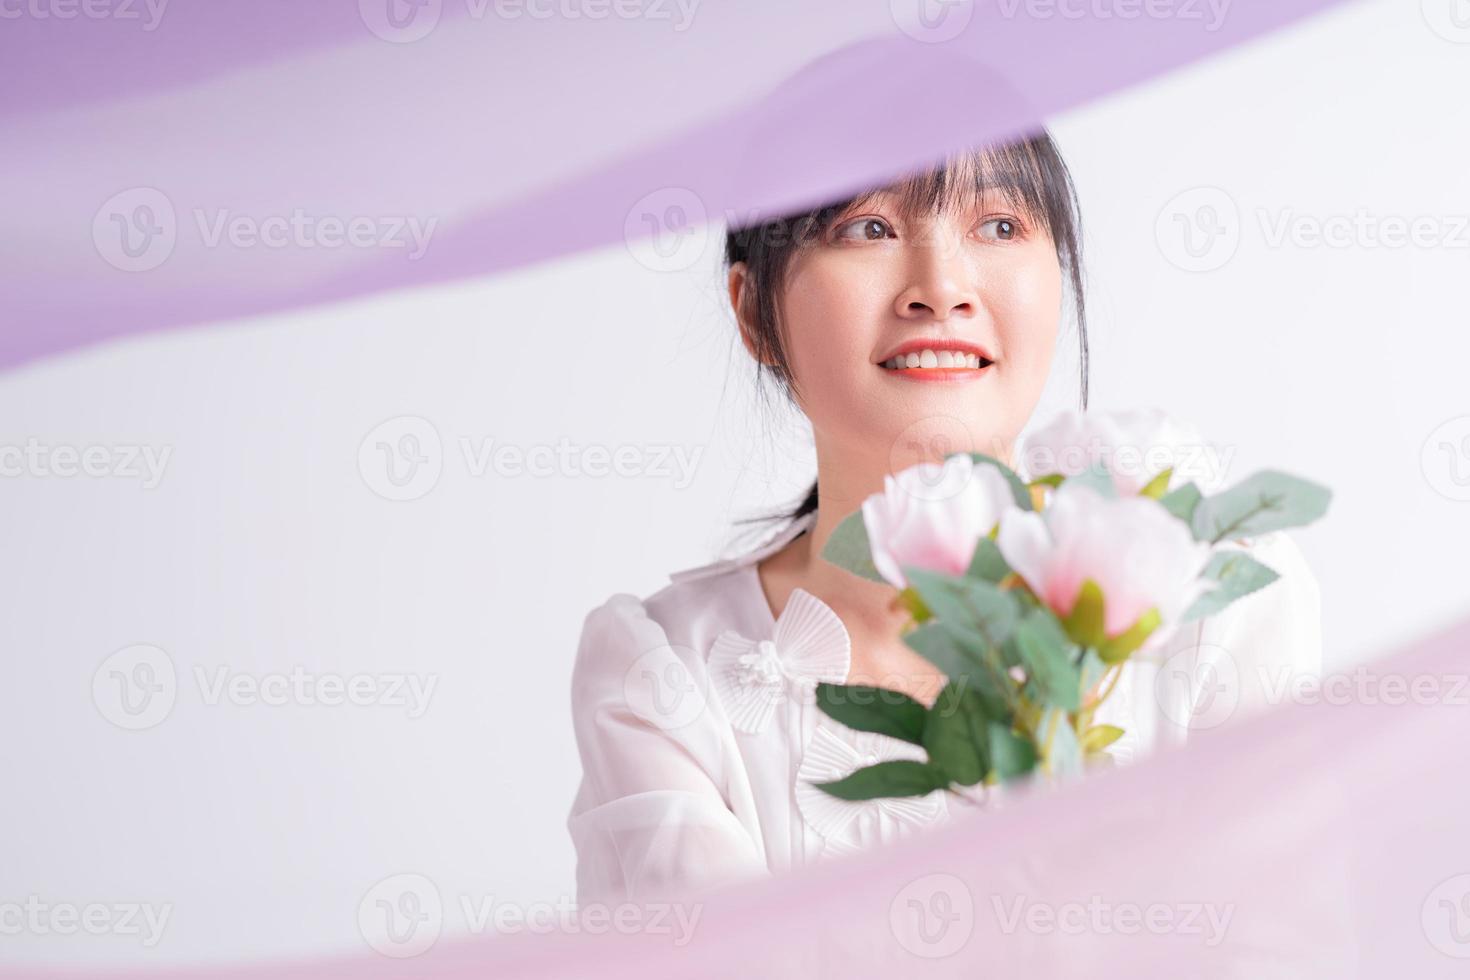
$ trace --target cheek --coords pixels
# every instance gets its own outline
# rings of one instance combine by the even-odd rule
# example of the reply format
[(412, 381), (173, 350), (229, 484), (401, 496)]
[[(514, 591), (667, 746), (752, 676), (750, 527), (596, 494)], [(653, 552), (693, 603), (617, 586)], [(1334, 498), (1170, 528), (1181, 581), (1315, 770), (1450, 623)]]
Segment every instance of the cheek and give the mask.
[(1003, 271), (991, 285), (988, 301), (1002, 350), (999, 356), (1009, 362), (1008, 370), (1016, 380), (1032, 379), (1038, 374), (1045, 378), (1056, 346), (1061, 311), (1062, 279), (1060, 267), (1053, 255), (1050, 259), (1019, 263)]
[(798, 402), (808, 414), (822, 415), (822, 406), (840, 403), (852, 389), (854, 372), (868, 365), (876, 335), (874, 324), (881, 322), (881, 284), (868, 274), (841, 274), (842, 270), (816, 264), (796, 272), (789, 278), (784, 298), (785, 342), (791, 369), (799, 388)]

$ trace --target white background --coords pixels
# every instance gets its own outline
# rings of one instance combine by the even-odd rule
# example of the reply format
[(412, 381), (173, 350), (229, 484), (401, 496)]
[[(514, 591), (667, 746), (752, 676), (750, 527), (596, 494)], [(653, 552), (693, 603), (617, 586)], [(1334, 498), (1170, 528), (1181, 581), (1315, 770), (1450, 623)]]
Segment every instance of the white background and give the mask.
[[(4, 653), (0, 900), (172, 904), (164, 941), (151, 950), (131, 936), (0, 936), (0, 957), (144, 963), (362, 947), (357, 906), (376, 881), (401, 872), (427, 875), (444, 900), (446, 933), (465, 929), (458, 900), (555, 901), (572, 894), (573, 856), (563, 823), (579, 776), (568, 717), (568, 675), (583, 615), (613, 592), (652, 593), (671, 570), (706, 562), (733, 541), (733, 520), (788, 502), (812, 477), (810, 450), (796, 421), (762, 412), (733, 332), (713, 243), (696, 268), (653, 273), (621, 246), (493, 279), (87, 349), (0, 377), (0, 444), (170, 448), (162, 482), (147, 490), (140, 479), (24, 476), (0, 479)], [(1470, 31), (1432, 30), (1451, 5), (1385, 0), (1348, 9), (1051, 122), (1081, 188), (1087, 231), (1095, 408), (1161, 405), (1236, 452), (1231, 481), (1271, 465), (1329, 484), (1336, 494), (1328, 519), (1296, 535), (1321, 581), (1330, 664), (1345, 667), (1470, 612), (1461, 552), (1470, 538), (1470, 339), (1463, 295), (1470, 275), (1470, 137)], [(399, 706), (208, 704), (194, 672), (261, 675), (300, 667), (313, 674), (416, 674), (437, 684), (422, 718)], [(601, 478), (472, 473), (469, 445), (632, 447), (647, 461), (658, 446), (700, 455), (687, 486), (675, 474)], [(172, 712), (148, 730), (122, 730), (93, 703), (92, 678), (111, 653), (138, 643), (165, 650), (179, 678)], [(441, 441), (439, 480), (418, 500), (386, 501), (382, 465), (359, 466), (359, 447), (379, 423), (406, 416), (427, 420)], [(1444, 243), (1396, 248), (1271, 242), (1282, 218), (1318, 223), (1363, 211), (1370, 220), (1432, 218)], [(1075, 349), (1063, 348), (1045, 412), (1074, 399)], [(1181, 234), (1213, 221), (1225, 230), (1213, 250), (1191, 259)]]

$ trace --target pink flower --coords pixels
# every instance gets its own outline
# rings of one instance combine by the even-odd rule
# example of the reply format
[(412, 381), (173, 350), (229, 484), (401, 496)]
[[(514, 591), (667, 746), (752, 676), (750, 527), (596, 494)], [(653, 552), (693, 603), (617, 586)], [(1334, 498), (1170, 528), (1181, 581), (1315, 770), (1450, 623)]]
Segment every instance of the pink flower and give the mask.
[(1212, 550), (1207, 543), (1195, 541), (1188, 528), (1153, 499), (1142, 497), (1108, 498), (1086, 485), (1062, 484), (1042, 513), (1014, 510), (1002, 515), (996, 543), (1007, 562), (1044, 604), (1063, 620), (1072, 612), (1085, 581), (1091, 579), (1100, 587), (1104, 600), (1103, 630), (1110, 641), (1130, 629), (1149, 609), (1157, 609), (1162, 623), (1149, 637), (1144, 649), (1160, 646), (1190, 604), (1212, 585), (1200, 577)]
[(1003, 511), (1016, 507), (1008, 482), (993, 465), (977, 465), (967, 453), (955, 453), (942, 464), (929, 462), (917, 464), (886, 478), (884, 492), (867, 497), (862, 506), (863, 521), (867, 531), (874, 565), (885, 580), (901, 589), (908, 585), (901, 570), (904, 565), (957, 575), (966, 572), (979, 540), (995, 528)]
[(1017, 458), (1025, 480), (1053, 474), (1076, 476), (1095, 464), (1101, 464), (1113, 478), (1119, 496), (1134, 496), (1163, 470), (1172, 469), (1169, 490), (1192, 480), (1205, 494), (1223, 488), (1225, 473), (1234, 454), (1233, 449), (1222, 453), (1191, 426), (1171, 419), (1158, 408), (1110, 412), (1063, 412), (1045, 426), (1026, 437)]

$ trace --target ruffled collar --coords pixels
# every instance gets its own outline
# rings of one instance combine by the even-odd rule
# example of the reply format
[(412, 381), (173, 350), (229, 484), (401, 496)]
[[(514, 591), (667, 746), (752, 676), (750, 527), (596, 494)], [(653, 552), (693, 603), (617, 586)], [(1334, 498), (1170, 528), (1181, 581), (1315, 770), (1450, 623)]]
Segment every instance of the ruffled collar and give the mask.
[(796, 775), (795, 798), (803, 820), (824, 839), (823, 854), (841, 854), (861, 850), (875, 841), (888, 841), (918, 828), (938, 821), (947, 814), (945, 791), (940, 789), (921, 797), (882, 798), (862, 801), (848, 801), (834, 797), (814, 784), (841, 779), (857, 769), (885, 761), (904, 759), (923, 762), (926, 753), (918, 746), (883, 734), (855, 731), (824, 717), (814, 730)]
[(836, 613), (817, 597), (798, 587), (793, 590), (779, 617), (775, 618), (770, 639), (753, 640), (731, 629), (717, 635), (708, 658), (711, 685), (722, 702), (734, 729), (751, 734), (765, 730), (779, 704), (789, 698), (809, 698), (818, 682), (840, 684), (846, 681), (850, 669), (851, 653), (849, 634)]

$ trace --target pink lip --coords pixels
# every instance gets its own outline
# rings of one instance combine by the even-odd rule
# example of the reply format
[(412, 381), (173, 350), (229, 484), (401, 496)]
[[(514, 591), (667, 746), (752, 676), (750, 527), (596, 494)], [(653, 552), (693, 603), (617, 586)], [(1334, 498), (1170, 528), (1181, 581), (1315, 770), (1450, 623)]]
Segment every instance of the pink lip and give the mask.
[(973, 380), (984, 376), (991, 368), (993, 364), (987, 364), (979, 368), (922, 368), (882, 369), (887, 375), (923, 382), (953, 383)]
[[(896, 356), (919, 352), (925, 349), (942, 350), (956, 350), (977, 355), (984, 360), (993, 362), (995, 358), (987, 349), (980, 345), (957, 338), (921, 338), (908, 341), (884, 354), (878, 361), (879, 366)], [(961, 370), (977, 373), (977, 369), (928, 369), (933, 371), (942, 370)], [(920, 369), (899, 369), (903, 370), (922, 370)]]

